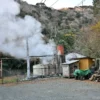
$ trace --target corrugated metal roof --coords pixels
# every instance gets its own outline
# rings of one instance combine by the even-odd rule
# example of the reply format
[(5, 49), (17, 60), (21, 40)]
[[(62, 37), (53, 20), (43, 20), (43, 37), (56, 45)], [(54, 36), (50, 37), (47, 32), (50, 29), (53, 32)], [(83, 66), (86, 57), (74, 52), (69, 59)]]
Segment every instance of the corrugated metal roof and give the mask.
[(65, 56), (66, 62), (62, 64), (67, 64), (67, 65), (80, 61), (77, 59), (76, 61), (75, 58), (87, 57), (77, 53), (70, 53)]
[(86, 56), (76, 53), (70, 53), (65, 56), (66, 60), (70, 60), (76, 58), (81, 58), (86, 57)]
[(67, 60), (66, 63), (61, 63), (67, 65), (72, 64), (79, 61), (80, 60)]

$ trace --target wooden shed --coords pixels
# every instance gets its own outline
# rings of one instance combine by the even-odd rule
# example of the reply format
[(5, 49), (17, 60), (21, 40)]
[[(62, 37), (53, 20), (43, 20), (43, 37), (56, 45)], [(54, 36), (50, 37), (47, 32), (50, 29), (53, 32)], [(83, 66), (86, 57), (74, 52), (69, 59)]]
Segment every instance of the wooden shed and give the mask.
[(79, 60), (79, 69), (82, 70), (87, 70), (95, 63), (93, 58), (88, 57), (85, 57), (81, 58), (77, 58), (75, 59)]
[(80, 61), (76, 60), (72, 60), (65, 63), (62, 63), (62, 71), (63, 77), (69, 77), (67, 78), (74, 77), (73, 74), (76, 68), (79, 67), (79, 63), (78, 62)]
[[(87, 57), (83, 55), (75, 53), (70, 53), (65, 56), (66, 58), (66, 63), (64, 63), (62, 64), (63, 74), (64, 77), (72, 77), (73, 75), (72, 74), (75, 70), (74, 66), (77, 66), (77, 69), (83, 70), (87, 70), (95, 63), (94, 58)], [(74, 61), (75, 61), (75, 62), (74, 63)]]

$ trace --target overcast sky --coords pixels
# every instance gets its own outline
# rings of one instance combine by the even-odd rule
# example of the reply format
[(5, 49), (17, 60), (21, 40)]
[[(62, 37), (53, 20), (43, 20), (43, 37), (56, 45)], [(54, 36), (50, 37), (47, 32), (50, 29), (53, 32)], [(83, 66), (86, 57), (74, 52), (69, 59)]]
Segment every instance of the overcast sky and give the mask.
[[(73, 7), (78, 5), (79, 3), (81, 7), (81, 5), (83, 4), (81, 4), (80, 4), (82, 0), (58, 0), (58, 2), (54, 5), (52, 7), (57, 9), (67, 7)], [(43, 1), (41, 0), (24, 0), (22, 1), (26, 1), (30, 4), (34, 4), (35, 5), (37, 3)], [(49, 7), (57, 0), (46, 0), (46, 2), (44, 3)], [(92, 5), (93, 0), (84, 0), (84, 4), (83, 2), (84, 5)], [(42, 0), (44, 1), (45, 1), (45, 0)]]

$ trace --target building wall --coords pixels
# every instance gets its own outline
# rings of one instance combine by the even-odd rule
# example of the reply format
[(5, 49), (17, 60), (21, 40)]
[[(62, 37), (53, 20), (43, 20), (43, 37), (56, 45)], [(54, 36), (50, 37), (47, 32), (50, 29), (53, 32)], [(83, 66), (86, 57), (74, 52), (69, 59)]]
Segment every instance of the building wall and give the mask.
[(98, 69), (100, 69), (100, 58), (96, 58), (95, 61), (95, 67)]
[[(63, 77), (70, 77), (68, 78), (73, 77), (74, 77), (73, 72), (74, 74), (75, 69), (78, 68), (79, 68), (79, 63), (77, 62), (73, 63), (68, 65), (69, 64), (62, 64), (62, 69)], [(76, 67), (76, 68), (75, 68), (75, 67)]]
[(89, 69), (92, 65), (93, 63), (92, 59), (88, 58), (82, 58), (84, 59), (80, 59), (79, 62), (79, 69), (84, 70), (85, 70)]
[(70, 69), (69, 72), (70, 70), (70, 77), (71, 77), (75, 76), (73, 74), (76, 69), (79, 68), (79, 62), (75, 62), (75, 63), (69, 65)]
[(69, 65), (65, 64), (62, 64), (62, 71), (63, 77), (70, 77)]

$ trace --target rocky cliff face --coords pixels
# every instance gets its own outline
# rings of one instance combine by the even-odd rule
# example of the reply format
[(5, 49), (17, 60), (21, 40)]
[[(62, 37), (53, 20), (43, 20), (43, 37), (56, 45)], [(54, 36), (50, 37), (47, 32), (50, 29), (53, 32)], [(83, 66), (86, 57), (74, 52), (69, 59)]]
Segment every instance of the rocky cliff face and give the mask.
[(41, 22), (43, 31), (43, 34), (45, 34), (50, 37), (51, 36), (47, 34), (54, 34), (55, 30), (55, 26), (56, 27), (56, 31), (61, 34), (65, 34), (69, 32), (70, 30), (75, 31), (81, 30), (82, 26), (87, 26), (92, 23), (94, 18), (93, 15), (93, 10), (91, 6), (88, 7), (84, 6), (83, 8), (81, 7), (70, 8), (57, 10), (52, 8), (47, 7), (45, 4), (41, 3), (39, 3), (35, 5), (30, 5), (25, 2), (20, 1), (21, 12), (20, 15), (22, 17), (24, 17), (24, 15), (28, 14), (34, 17)]

